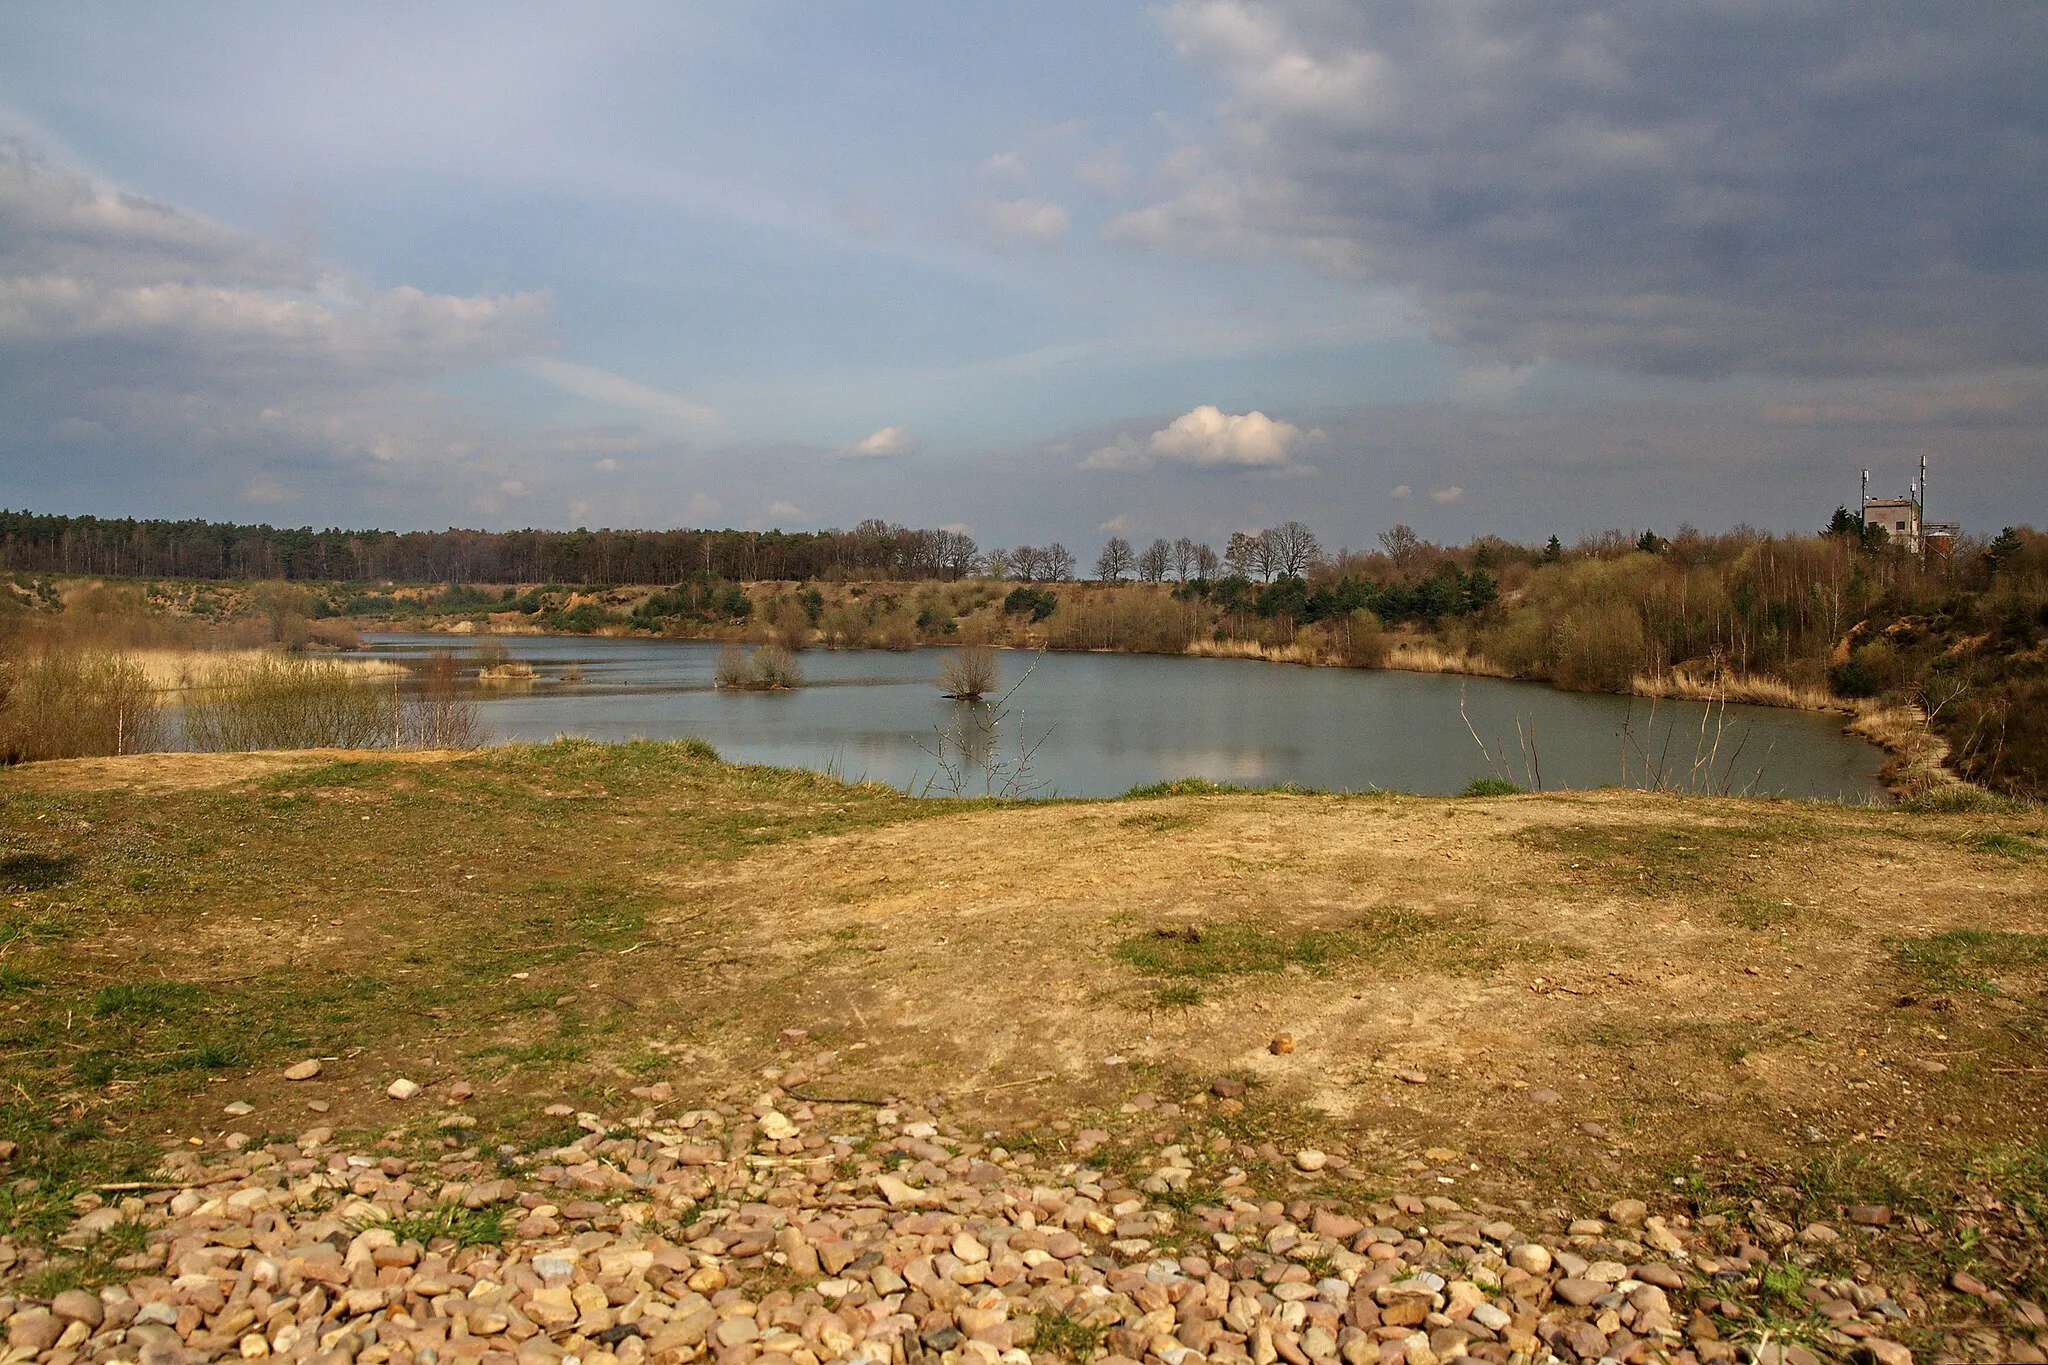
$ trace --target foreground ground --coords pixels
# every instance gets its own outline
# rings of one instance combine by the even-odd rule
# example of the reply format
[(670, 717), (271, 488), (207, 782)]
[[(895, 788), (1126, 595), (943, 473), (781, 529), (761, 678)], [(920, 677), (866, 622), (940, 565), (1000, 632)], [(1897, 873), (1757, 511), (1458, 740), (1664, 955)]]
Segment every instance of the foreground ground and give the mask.
[(1015, 808), (924, 802), (800, 773), (727, 767), (686, 746), (565, 744), (464, 757), (166, 756), (34, 766), (0, 774), (1, 1300), (15, 1357), (170, 1364), (225, 1353), (419, 1363), (462, 1357), (752, 1361), (1141, 1357), (1309, 1361), (1734, 1354), (2040, 1360), (2048, 1167), (2039, 1115), (2048, 1096), (2048, 838), (2038, 811), (1938, 814), (1596, 793), (1475, 799), (1184, 793)]

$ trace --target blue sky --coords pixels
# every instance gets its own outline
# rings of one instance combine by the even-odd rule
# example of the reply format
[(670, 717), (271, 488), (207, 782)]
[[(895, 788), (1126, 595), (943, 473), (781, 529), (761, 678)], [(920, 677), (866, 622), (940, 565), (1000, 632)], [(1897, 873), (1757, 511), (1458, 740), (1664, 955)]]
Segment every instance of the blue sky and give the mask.
[(1776, 6), (1185, 0), (1164, 4), (761, 4), (10, 6), (0, 24), (0, 503), (56, 511), (382, 525), (847, 526), (867, 516), (968, 529), (985, 543), (1186, 535), (1299, 516), (1340, 545), (1406, 520), (1430, 536), (1578, 534), (1608, 526), (1818, 526), (1869, 463), (1880, 486), (1903, 485), (1923, 449), (1936, 461), (1935, 513), (1980, 530), (2042, 517), (2048, 378), (2048, 26), (2039, 7)]

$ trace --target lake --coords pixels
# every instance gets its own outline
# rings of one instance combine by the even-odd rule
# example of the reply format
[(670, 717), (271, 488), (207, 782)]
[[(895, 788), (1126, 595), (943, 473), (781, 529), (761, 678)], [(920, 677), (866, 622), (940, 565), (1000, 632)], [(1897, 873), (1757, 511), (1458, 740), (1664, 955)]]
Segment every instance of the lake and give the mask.
[[(1538, 684), (1391, 671), (1309, 668), (1256, 661), (1112, 654), (1000, 652), (1004, 688), (1017, 687), (1002, 710), (947, 700), (934, 682), (945, 651), (809, 650), (798, 655), (807, 685), (790, 692), (720, 691), (712, 685), (721, 646), (697, 641), (525, 636), (500, 639), (538, 674), (532, 684), (480, 688), (485, 722), (494, 741), (702, 737), (729, 760), (813, 768), (931, 794), (981, 794), (991, 785), (1021, 787), (1036, 796), (1105, 796), (1183, 776), (1250, 785), (1454, 794), (1476, 778), (1504, 774), (1525, 787), (1538, 772), (1546, 789), (1622, 784), (1643, 785), (1645, 769), (1674, 788), (1863, 802), (1887, 799), (1876, 777), (1884, 754), (1843, 734), (1839, 717), (1762, 707), (1730, 707), (1563, 692)], [(404, 659), (442, 648), (473, 654), (475, 638), (443, 635), (368, 636), (365, 652)]]

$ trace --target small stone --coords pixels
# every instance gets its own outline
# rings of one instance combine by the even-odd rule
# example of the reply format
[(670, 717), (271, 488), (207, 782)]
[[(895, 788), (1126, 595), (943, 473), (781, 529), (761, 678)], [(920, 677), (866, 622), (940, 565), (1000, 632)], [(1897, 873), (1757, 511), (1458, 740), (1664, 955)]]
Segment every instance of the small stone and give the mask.
[(98, 1329), (104, 1320), (104, 1307), (97, 1295), (84, 1290), (73, 1289), (61, 1292), (54, 1297), (51, 1304), (51, 1310), (58, 1318), (68, 1322), (82, 1322), (90, 1329)]
[(1884, 1227), (1890, 1224), (1893, 1212), (1889, 1206), (1881, 1205), (1855, 1205), (1848, 1208), (1849, 1221), (1860, 1226), (1875, 1227)]
[(231, 1117), (242, 1117), (255, 1112), (255, 1107), (246, 1101), (238, 1100), (225, 1106), (223, 1110), (224, 1114)]
[(1553, 1258), (1549, 1250), (1540, 1244), (1532, 1242), (1526, 1242), (1512, 1249), (1508, 1259), (1513, 1266), (1531, 1275), (1539, 1275), (1547, 1273), (1552, 1268)]
[(1294, 1052), (1296, 1047), (1296, 1041), (1293, 1035), (1287, 1031), (1275, 1036), (1268, 1044), (1268, 1051), (1273, 1055), (1285, 1055)]
[(1552, 1286), (1554, 1297), (1574, 1306), (1586, 1306), (1610, 1291), (1611, 1285), (1606, 1282), (1585, 1278), (1569, 1277), (1558, 1281)]
[(1217, 1097), (1223, 1099), (1240, 1099), (1247, 1093), (1248, 1087), (1244, 1081), (1229, 1077), (1220, 1077), (1211, 1083), (1210, 1090)]
[(1964, 1271), (1953, 1272), (1950, 1278), (1950, 1286), (1958, 1292), (1971, 1296), (1982, 1297), (1987, 1291), (1987, 1286), (1980, 1280)]
[(789, 1117), (778, 1110), (770, 1109), (760, 1117), (760, 1130), (765, 1137), (775, 1141), (783, 1141), (795, 1136), (798, 1130), (796, 1125)]
[(786, 1045), (791, 1045), (802, 1042), (810, 1036), (808, 1029), (796, 1027), (782, 1029), (778, 1035), (779, 1041)]
[(450, 1086), (448, 1093), (450, 1099), (456, 1102), (462, 1102), (474, 1097), (476, 1092), (474, 1086), (466, 1080), (458, 1080)]
[(238, 1347), (239, 1353), (243, 1359), (256, 1359), (266, 1357), (270, 1354), (270, 1343), (259, 1333), (250, 1333), (242, 1338)]
[(1831, 1226), (1825, 1223), (1815, 1222), (1807, 1226), (1800, 1234), (1800, 1240), (1809, 1244), (1829, 1244), (1839, 1240), (1840, 1234)]
[(1913, 1365), (1914, 1358), (1910, 1349), (1898, 1343), (1875, 1337), (1865, 1337), (1862, 1342), (1862, 1347), (1877, 1365)]
[(1328, 1164), (1328, 1155), (1319, 1150), (1313, 1149), (1302, 1149), (1295, 1154), (1295, 1165), (1302, 1171), (1312, 1173), (1320, 1171)]
[(9, 1328), (8, 1345), (16, 1351), (24, 1351), (31, 1357), (51, 1349), (63, 1334), (68, 1324), (51, 1313), (40, 1311), (32, 1311), (15, 1319)]
[(1529, 1098), (1532, 1102), (1542, 1104), (1552, 1104), (1560, 1102), (1563, 1097), (1559, 1091), (1549, 1088), (1540, 1088), (1530, 1092)]
[(1613, 1204), (1608, 1211), (1608, 1217), (1613, 1223), (1626, 1227), (1634, 1227), (1642, 1224), (1648, 1212), (1646, 1204), (1639, 1199), (1622, 1199)]
[(560, 1103), (554, 1103), (545, 1107), (543, 1111), (544, 1115), (550, 1117), (566, 1117), (573, 1116), (576, 1112), (573, 1106)]
[(309, 1111), (320, 1114), (324, 1114), (330, 1111), (331, 1107), (329, 1101), (315, 1099), (307, 1102), (306, 1106)]
[(285, 1080), (297, 1082), (313, 1079), (321, 1074), (322, 1064), (318, 1059), (308, 1058), (292, 1065), (284, 1070), (282, 1074)]
[(416, 1082), (400, 1077), (389, 1084), (385, 1092), (389, 1097), (403, 1101), (415, 1098), (422, 1092), (422, 1087)]
[(1392, 1074), (1396, 1079), (1406, 1084), (1415, 1085), (1427, 1084), (1427, 1075), (1415, 1068), (1395, 1068)]

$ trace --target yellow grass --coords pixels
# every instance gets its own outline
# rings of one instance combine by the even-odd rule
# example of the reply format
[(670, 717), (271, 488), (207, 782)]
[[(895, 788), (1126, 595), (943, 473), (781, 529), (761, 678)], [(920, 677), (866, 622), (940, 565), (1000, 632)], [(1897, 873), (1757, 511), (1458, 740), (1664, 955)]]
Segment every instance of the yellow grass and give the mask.
[(1631, 689), (1636, 696), (1726, 702), (1808, 710), (1841, 710), (1843, 705), (1824, 687), (1812, 685), (1801, 686), (1773, 678), (1754, 676), (1702, 680), (1679, 670), (1659, 676), (1635, 675)]
[(1864, 738), (1892, 754), (1879, 775), (1889, 786), (1904, 796), (1921, 795), (1944, 788), (1973, 785), (1960, 779), (1943, 765), (1949, 751), (1946, 741), (1928, 727), (1923, 709), (1913, 704), (1891, 704), (1873, 700), (1857, 703), (1855, 716), (1845, 728), (1847, 732)]
[[(220, 686), (230, 678), (238, 677), (259, 660), (278, 657), (275, 650), (253, 649), (190, 651), (163, 649), (135, 649), (121, 652), (124, 659), (139, 668), (156, 690), (173, 692)], [(408, 671), (396, 661), (374, 658), (330, 657), (322, 661), (334, 669), (362, 679), (403, 676)]]
[(1510, 676), (1507, 670), (1479, 655), (1448, 649), (1426, 642), (1398, 642), (1391, 646), (1384, 666), (1391, 670), (1498, 677)]

